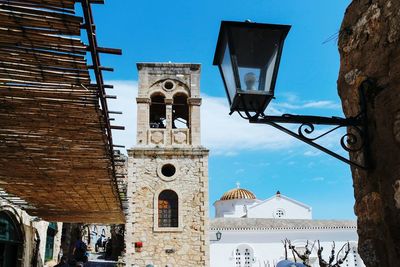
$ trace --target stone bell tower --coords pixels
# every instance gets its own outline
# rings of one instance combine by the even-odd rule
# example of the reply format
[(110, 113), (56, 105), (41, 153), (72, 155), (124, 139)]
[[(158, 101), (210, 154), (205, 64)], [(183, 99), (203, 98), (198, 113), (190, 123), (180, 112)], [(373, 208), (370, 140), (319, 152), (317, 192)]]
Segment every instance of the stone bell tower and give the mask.
[(148, 63), (137, 63), (139, 74), (139, 84), (137, 102), (137, 145), (128, 151), (128, 187), (129, 207), (126, 228), (126, 266), (155, 266), (160, 267), (209, 266), (208, 233), (208, 150), (200, 145), (200, 106), (201, 102), (199, 86), (200, 72), (200, 64)]

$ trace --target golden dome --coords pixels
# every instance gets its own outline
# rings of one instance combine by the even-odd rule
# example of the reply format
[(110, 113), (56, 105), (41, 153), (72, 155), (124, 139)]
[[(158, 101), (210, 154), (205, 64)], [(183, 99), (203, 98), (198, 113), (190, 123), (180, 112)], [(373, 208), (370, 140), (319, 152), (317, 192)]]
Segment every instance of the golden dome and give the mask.
[(242, 199), (256, 199), (256, 197), (253, 193), (248, 190), (240, 188), (236, 188), (234, 189), (227, 191), (229, 192), (224, 193), (220, 200), (225, 200)]

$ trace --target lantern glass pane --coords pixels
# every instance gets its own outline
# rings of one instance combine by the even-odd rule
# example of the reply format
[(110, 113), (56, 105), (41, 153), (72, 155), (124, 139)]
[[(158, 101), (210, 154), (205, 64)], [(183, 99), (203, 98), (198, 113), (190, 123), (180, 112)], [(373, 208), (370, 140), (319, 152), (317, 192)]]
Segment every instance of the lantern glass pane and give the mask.
[(263, 90), (267, 91), (268, 89), (268, 93), (273, 94), (271, 86), (272, 81), (276, 63), (277, 59), (278, 52), (278, 48), (277, 46), (271, 58), (265, 67), (263, 71), (264, 75), (260, 78), (264, 81), (262, 86), (266, 89)]
[(243, 91), (255, 91), (262, 90), (264, 89), (260, 88), (260, 82), (259, 84), (260, 78), (260, 70), (261, 69), (257, 68), (239, 67), (239, 71), (240, 81), (240, 89)]
[(224, 78), (230, 100), (231, 104), (232, 102), (236, 92), (236, 86), (234, 73), (232, 63), (229, 47), (229, 46), (226, 42), (225, 50), (221, 65), (221, 70), (223, 73)]
[(232, 43), (232, 48), (235, 54), (233, 66), (237, 66), (240, 78), (240, 89), (245, 92), (252, 91), (248, 93), (268, 94), (272, 93), (270, 88), (273, 81), (275, 68), (281, 39), (281, 31), (259, 28), (236, 27), (231, 29)]

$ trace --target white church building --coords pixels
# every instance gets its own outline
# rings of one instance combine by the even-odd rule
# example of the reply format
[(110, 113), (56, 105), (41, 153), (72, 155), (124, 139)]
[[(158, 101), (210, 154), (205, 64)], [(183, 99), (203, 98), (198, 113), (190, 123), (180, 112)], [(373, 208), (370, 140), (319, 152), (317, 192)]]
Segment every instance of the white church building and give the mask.
[[(350, 267), (361, 267), (365, 266), (357, 252), (357, 229), (355, 221), (324, 220), (312, 220), (312, 207), (281, 194), (279, 191), (273, 196), (265, 200), (259, 200), (252, 192), (238, 187), (227, 192), (215, 203), (215, 218), (211, 220), (209, 233), (210, 241), (210, 267), (274, 267), (279, 262), (285, 259), (285, 250), (282, 241), (288, 239), (301, 255), (305, 251), (306, 243), (311, 251), (309, 264), (313, 267), (319, 267), (317, 252), (318, 248), (317, 241), (323, 249), (322, 254), (325, 261), (329, 261), (333, 244), (335, 244), (335, 256), (344, 245), (349, 241), (350, 249), (346, 259), (341, 266)], [(294, 257), (291, 250), (287, 250), (287, 258), (294, 262)], [(343, 258), (345, 253), (343, 249), (339, 254), (339, 258)], [(297, 262), (302, 262), (297, 256)]]

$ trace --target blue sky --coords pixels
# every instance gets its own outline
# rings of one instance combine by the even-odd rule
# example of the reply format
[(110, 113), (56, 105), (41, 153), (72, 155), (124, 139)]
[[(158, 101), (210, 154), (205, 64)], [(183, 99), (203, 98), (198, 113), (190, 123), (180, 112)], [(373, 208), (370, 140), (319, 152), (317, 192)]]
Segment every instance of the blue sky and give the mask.
[[(124, 115), (117, 119), (117, 123), (126, 125), (127, 131), (115, 133), (115, 142), (130, 147), (135, 144), (136, 110), (135, 100), (137, 73), (136, 62), (193, 62), (202, 64), (201, 90), (204, 98), (202, 110), (202, 139), (205, 146), (211, 149), (209, 166), (210, 188), (210, 203), (214, 202), (226, 191), (234, 187), (237, 181), (244, 188), (251, 190), (261, 199), (268, 198), (278, 190), (284, 194), (307, 204), (313, 207), (314, 219), (353, 219), (354, 198), (349, 166), (266, 126), (248, 124), (237, 116), (229, 116), (222, 82), (217, 69), (212, 62), (221, 20), (251, 21), (266, 23), (291, 24), (292, 28), (286, 40), (276, 87), (276, 99), (271, 106), (270, 112), (335, 116), (342, 116), (336, 85), (339, 67), (339, 57), (337, 49), (337, 34), (346, 8), (351, 1), (297, 1), (293, 0), (249, 1), (240, 0), (198, 1), (148, 1), (108, 0), (106, 4), (93, 7), (99, 46), (120, 48), (124, 51), (122, 56), (102, 55), (102, 65), (115, 67), (115, 72), (105, 74), (106, 79), (117, 86), (110, 94), (118, 94), (119, 100), (110, 100), (112, 109), (124, 111)], [(334, 150), (338, 149), (339, 137), (335, 134), (325, 140), (324, 144)]]

